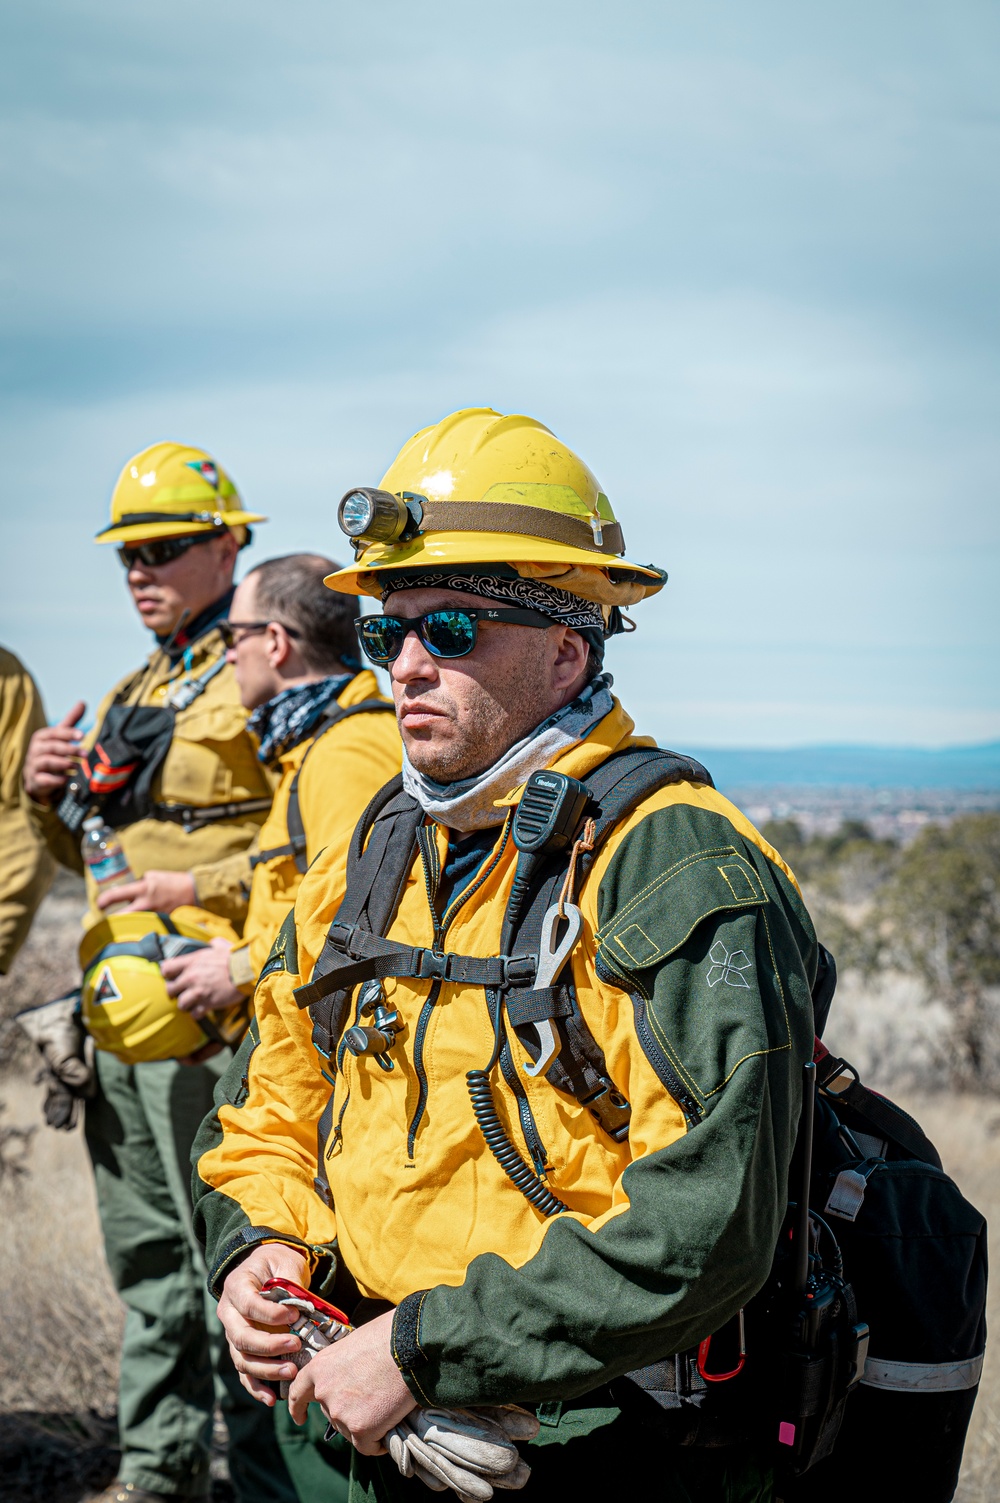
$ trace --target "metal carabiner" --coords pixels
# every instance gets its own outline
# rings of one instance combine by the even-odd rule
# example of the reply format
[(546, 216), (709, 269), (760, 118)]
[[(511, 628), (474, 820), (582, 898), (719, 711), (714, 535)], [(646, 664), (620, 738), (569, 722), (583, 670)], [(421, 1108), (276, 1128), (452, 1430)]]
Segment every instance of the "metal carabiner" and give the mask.
[[(578, 906), (569, 902), (563, 903), (561, 915), (558, 901), (549, 907), (542, 922), (538, 962), (533, 990), (547, 989), (553, 985), (576, 943), (582, 930), (582, 916)], [(537, 1062), (523, 1065), (525, 1074), (534, 1078), (545, 1074), (558, 1054), (560, 1046), (552, 1018), (545, 1018), (534, 1023), (541, 1051)], [(566, 921), (566, 932), (557, 944), (556, 937), (561, 921)]]
[(703, 1380), (709, 1383), (716, 1383), (728, 1381), (737, 1377), (745, 1365), (746, 1349), (744, 1310), (740, 1308), (737, 1315), (739, 1339), (738, 1364), (728, 1372), (714, 1373), (707, 1370), (707, 1363), (713, 1336), (706, 1337), (698, 1346), (697, 1369)]

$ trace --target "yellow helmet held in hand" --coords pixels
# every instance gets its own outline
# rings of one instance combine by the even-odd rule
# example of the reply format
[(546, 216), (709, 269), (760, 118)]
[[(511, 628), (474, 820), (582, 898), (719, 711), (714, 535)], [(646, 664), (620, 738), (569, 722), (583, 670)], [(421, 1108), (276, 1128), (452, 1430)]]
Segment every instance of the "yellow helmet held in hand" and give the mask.
[(198, 907), (181, 907), (169, 915), (145, 912), (111, 914), (86, 932), (80, 944), (83, 1021), (96, 1046), (128, 1064), (186, 1057), (211, 1041), (227, 1044), (238, 1043), (248, 1023), (248, 1004), (244, 1002), (196, 1021), (168, 995), (159, 962), (204, 946), (217, 936), (237, 944), (239, 938), (229, 922)]
[(97, 534), (97, 542), (121, 544), (141, 539), (149, 540), (242, 526), (268, 519), (245, 510), (233, 481), (205, 450), (172, 442), (163, 442), (149, 447), (132, 458), (123, 469), (112, 493), (110, 525)]
[(340, 592), (381, 595), (380, 573), (469, 564), (506, 564), (526, 578), (536, 578), (607, 606), (631, 604), (658, 591), (666, 580), (662, 570), (625, 561), (623, 535), (608, 499), (587, 464), (538, 421), (523, 415), (504, 416), (488, 408), (466, 408), (417, 433), (402, 449), (377, 488), (356, 487), (341, 500), (337, 521), (356, 546), (356, 564), (328, 577), (326, 583)]

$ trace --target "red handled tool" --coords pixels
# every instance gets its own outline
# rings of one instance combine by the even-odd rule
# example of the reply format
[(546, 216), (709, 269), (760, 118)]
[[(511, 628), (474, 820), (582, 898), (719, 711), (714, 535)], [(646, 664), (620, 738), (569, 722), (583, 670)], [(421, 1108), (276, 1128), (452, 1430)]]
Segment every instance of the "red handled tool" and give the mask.
[[(301, 1346), (297, 1353), (289, 1355), (287, 1359), (301, 1369), (318, 1353), (353, 1330), (348, 1318), (340, 1309), (290, 1280), (276, 1278), (265, 1281), (259, 1292), (265, 1299), (294, 1309), (299, 1312), (290, 1327), (291, 1332), (300, 1338)], [(283, 1380), (280, 1384), (280, 1396), (286, 1399), (289, 1385)]]

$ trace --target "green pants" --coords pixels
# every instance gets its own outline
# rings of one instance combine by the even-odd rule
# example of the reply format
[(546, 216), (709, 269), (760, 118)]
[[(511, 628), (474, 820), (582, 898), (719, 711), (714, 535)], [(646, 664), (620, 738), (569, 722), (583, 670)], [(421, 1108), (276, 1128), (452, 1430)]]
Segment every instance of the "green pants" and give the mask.
[(287, 1404), (282, 1402), (274, 1409), (275, 1429), (280, 1448), (301, 1503), (349, 1503), (349, 1474), (353, 1449), (348, 1441), (336, 1434), (328, 1442), (323, 1439), (328, 1423), (319, 1404), (309, 1405), (307, 1423), (301, 1427), (296, 1426), (289, 1417)]
[[(747, 1448), (709, 1450), (670, 1445), (623, 1414), (612, 1423), (562, 1443), (548, 1444), (544, 1427), (538, 1441), (522, 1448), (533, 1474), (522, 1491), (497, 1495), (521, 1503), (554, 1503), (565, 1498), (577, 1503), (600, 1503), (631, 1496), (653, 1503), (774, 1503), (772, 1470)], [(354, 1452), (349, 1503), (427, 1503), (428, 1489), (418, 1478), (404, 1480), (389, 1457), (368, 1458)]]
[(86, 1108), (86, 1138), (93, 1165), (107, 1260), (115, 1285), (127, 1309), (119, 1388), (119, 1426), (122, 1455), (119, 1477), (135, 1486), (172, 1496), (200, 1499), (208, 1494), (213, 1409), (219, 1403), (229, 1432), (229, 1471), (238, 1503), (297, 1503), (275, 1436), (272, 1414), (242, 1388), (231, 1362), (206, 1284), (204, 1264), (191, 1229), (191, 1148), (197, 1129), (211, 1107), (215, 1080), (230, 1058), (228, 1051), (203, 1066), (185, 1067), (171, 1060), (128, 1067), (107, 1053), (97, 1052), (99, 1092)]

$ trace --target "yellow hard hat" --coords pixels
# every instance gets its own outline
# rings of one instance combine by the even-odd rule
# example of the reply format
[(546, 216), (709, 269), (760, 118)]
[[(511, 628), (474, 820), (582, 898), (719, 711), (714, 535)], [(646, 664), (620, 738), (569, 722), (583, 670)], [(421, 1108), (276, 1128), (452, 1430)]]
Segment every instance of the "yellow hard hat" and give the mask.
[(540, 579), (607, 606), (631, 604), (661, 589), (666, 577), (660, 570), (624, 560), (624, 538), (609, 501), (592, 472), (577, 455), (535, 419), (520, 415), (504, 416), (487, 407), (460, 410), (416, 434), (402, 449), (377, 488), (356, 488), (341, 500), (338, 517), (342, 530), (355, 540), (356, 563), (329, 576), (325, 583), (341, 593), (381, 595), (380, 573), (466, 564), (512, 566), (521, 576)]
[(96, 1046), (129, 1064), (185, 1057), (212, 1041), (234, 1045), (242, 1036), (248, 1021), (248, 1004), (244, 1002), (196, 1021), (168, 995), (159, 962), (197, 948), (219, 935), (237, 944), (239, 938), (229, 922), (198, 907), (181, 907), (169, 915), (145, 912), (111, 914), (86, 932), (80, 944), (83, 1021)]
[(112, 493), (110, 525), (97, 534), (97, 542), (121, 544), (140, 539), (155, 539), (239, 526), (267, 520), (264, 516), (245, 511), (235, 486), (223, 469), (204, 450), (172, 442), (154, 444), (132, 458), (124, 467)]

